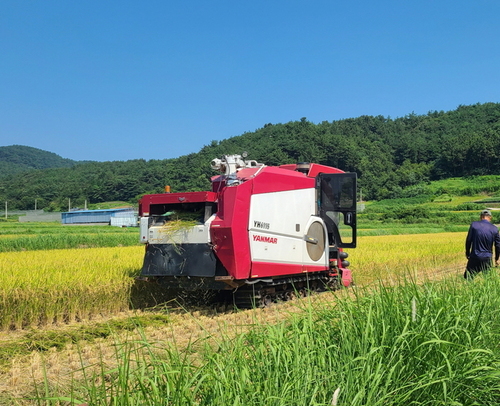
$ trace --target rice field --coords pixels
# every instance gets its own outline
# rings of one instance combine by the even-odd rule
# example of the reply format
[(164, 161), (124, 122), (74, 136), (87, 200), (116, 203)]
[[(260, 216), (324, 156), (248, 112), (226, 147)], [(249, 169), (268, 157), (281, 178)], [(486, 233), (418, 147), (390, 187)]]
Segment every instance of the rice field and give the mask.
[[(495, 274), (466, 283), (461, 276), (465, 265), (464, 246), (465, 232), (427, 234), (364, 236), (359, 238), (357, 248), (348, 251), (356, 286), (351, 289), (319, 295), (265, 309), (212, 314), (184, 313), (165, 307), (161, 311), (170, 315), (163, 328), (141, 328), (139, 321), (136, 331), (97, 343), (76, 344), (64, 349), (36, 352), (29, 358), (13, 358), (11, 368), (0, 373), (0, 404), (27, 405), (200, 405), (413, 405), (487, 405), (500, 403), (500, 356), (497, 344), (499, 337), (500, 281)], [(7, 338), (13, 328), (18, 332), (53, 326), (63, 333), (65, 324), (74, 321), (85, 324), (103, 315), (111, 315), (130, 309), (133, 278), (140, 270), (144, 250), (143, 246), (30, 250), (0, 252), (0, 327)], [(0, 240), (12, 238), (5, 232)], [(26, 235), (41, 235), (27, 230)]]
[(201, 340), (192, 339), (185, 347), (178, 347), (175, 335), (170, 343), (155, 340), (139, 329), (138, 337), (124, 341), (116, 340), (113, 366), (81, 364), (79, 377), (63, 384), (48, 380), (38, 388), (37, 404), (52, 405), (86, 404), (99, 406), (158, 405), (186, 405), (209, 406), (215, 405), (326, 406), (343, 405), (358, 406), (443, 405), (496, 405), (500, 403), (500, 322), (500, 277), (494, 273), (469, 282), (455, 278), (420, 284), (412, 282), (396, 285), (379, 284), (377, 288), (354, 288), (349, 296), (343, 292), (331, 293), (330, 301), (303, 299), (298, 312), (281, 311), (281, 317), (268, 324), (259, 320), (260, 310), (246, 311), (240, 317), (246, 321), (251, 313), (254, 322), (236, 336), (223, 325), (218, 333), (209, 333)]
[[(77, 320), (86, 320), (97, 315), (108, 314), (128, 309), (131, 303), (131, 286), (142, 265), (143, 246), (128, 247), (40, 250), (0, 253), (0, 317), (0, 329), (16, 329)], [(379, 280), (397, 279), (401, 274), (432, 277), (436, 269), (458, 269), (465, 264), (462, 247), (465, 233), (442, 233), (437, 234), (367, 237), (361, 237), (357, 248), (349, 251), (356, 283), (363, 285)]]

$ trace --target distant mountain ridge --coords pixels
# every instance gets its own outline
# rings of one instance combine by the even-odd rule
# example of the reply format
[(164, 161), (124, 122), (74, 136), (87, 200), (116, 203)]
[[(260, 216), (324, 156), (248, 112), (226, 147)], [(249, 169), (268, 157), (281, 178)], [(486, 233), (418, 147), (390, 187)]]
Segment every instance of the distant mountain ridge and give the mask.
[(0, 146), (0, 176), (13, 175), (31, 170), (55, 168), (65, 168), (74, 166), (78, 161), (64, 158), (54, 153), (36, 148), (22, 145), (11, 145), (9, 146)]
[[(109, 201), (124, 201), (136, 204), (138, 198), (146, 193), (162, 193), (166, 184), (173, 192), (210, 190), (210, 178), (215, 174), (209, 163), (216, 157), (248, 151), (251, 159), (272, 166), (301, 162), (313, 162), (358, 174), (358, 186), (365, 200), (375, 200), (416, 197), (424, 194), (430, 180), (500, 174), (500, 103), (478, 103), (470, 106), (461, 105), (451, 111), (431, 111), (425, 115), (410, 114), (396, 119), (382, 116), (364, 116), (314, 124), (305, 118), (285, 123), (265, 124), (262, 128), (220, 141), (213, 140), (198, 152), (172, 159), (158, 160), (137, 159), (125, 161), (99, 162), (71, 161), (49, 152), (21, 146), (0, 147), (0, 172), (18, 170), (25, 172), (0, 177), (0, 202), (8, 201), (10, 209), (29, 210), (36, 200), (39, 208), (56, 211), (64, 210), (70, 198), (73, 204), (98, 203)], [(485, 183), (480, 187), (488, 194), (497, 193), (497, 189)], [(449, 193), (444, 186), (435, 196)]]

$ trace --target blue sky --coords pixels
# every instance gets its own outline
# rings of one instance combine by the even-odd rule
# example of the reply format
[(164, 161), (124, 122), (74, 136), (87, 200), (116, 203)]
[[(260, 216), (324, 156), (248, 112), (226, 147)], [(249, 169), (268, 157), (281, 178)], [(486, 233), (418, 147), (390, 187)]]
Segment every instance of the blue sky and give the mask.
[(500, 2), (496, 0), (343, 1), (289, 0), (222, 0), (134, 1), (0, 0), (0, 146), (22, 144), (53, 152), (70, 159), (100, 161), (172, 158), (198, 151), (213, 140), (221, 140), (260, 128), (267, 123), (284, 123), (305, 117), (315, 123), (365, 115), (381, 115), (394, 118), (412, 113), (423, 114), (435, 110), (452, 110), (461, 105), (500, 101)]

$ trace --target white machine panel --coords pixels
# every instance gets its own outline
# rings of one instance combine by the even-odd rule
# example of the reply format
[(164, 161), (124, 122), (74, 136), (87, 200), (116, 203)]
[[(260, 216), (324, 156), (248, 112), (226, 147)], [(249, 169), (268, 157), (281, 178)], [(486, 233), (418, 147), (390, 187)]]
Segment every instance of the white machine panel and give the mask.
[(148, 224), (149, 218), (147, 217), (140, 217), (139, 226), (140, 224), (140, 242), (146, 244), (148, 241)]
[(216, 215), (214, 215), (203, 224), (196, 225), (192, 227), (178, 229), (180, 230), (173, 231), (164, 225), (162, 226), (153, 226), (148, 229), (148, 243), (153, 244), (205, 244), (210, 242), (210, 225)]
[(294, 264), (298, 264), (302, 263), (303, 255), (302, 240), (294, 237), (261, 232), (250, 231), (249, 234), (252, 260), (260, 262), (273, 262)]
[(249, 233), (251, 257), (253, 261), (266, 262), (274, 262), (296, 264), (322, 264), (327, 262), (325, 255), (317, 261), (311, 260), (306, 251), (306, 243), (304, 237), (307, 232), (307, 228), (311, 222), (311, 216), (315, 216), (315, 188), (252, 195), (251, 200), (249, 224)]

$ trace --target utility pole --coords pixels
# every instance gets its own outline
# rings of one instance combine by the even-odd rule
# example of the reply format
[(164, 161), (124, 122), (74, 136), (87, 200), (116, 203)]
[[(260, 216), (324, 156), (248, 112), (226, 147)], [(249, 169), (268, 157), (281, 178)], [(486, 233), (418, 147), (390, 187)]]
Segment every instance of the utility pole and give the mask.
[(37, 200), (35, 197), (35, 213), (37, 209)]
[(71, 200), (69, 197), (68, 202), (68, 211), (71, 211)]
[(5, 217), (6, 221), (8, 217), (8, 204), (6, 200), (5, 202)]

